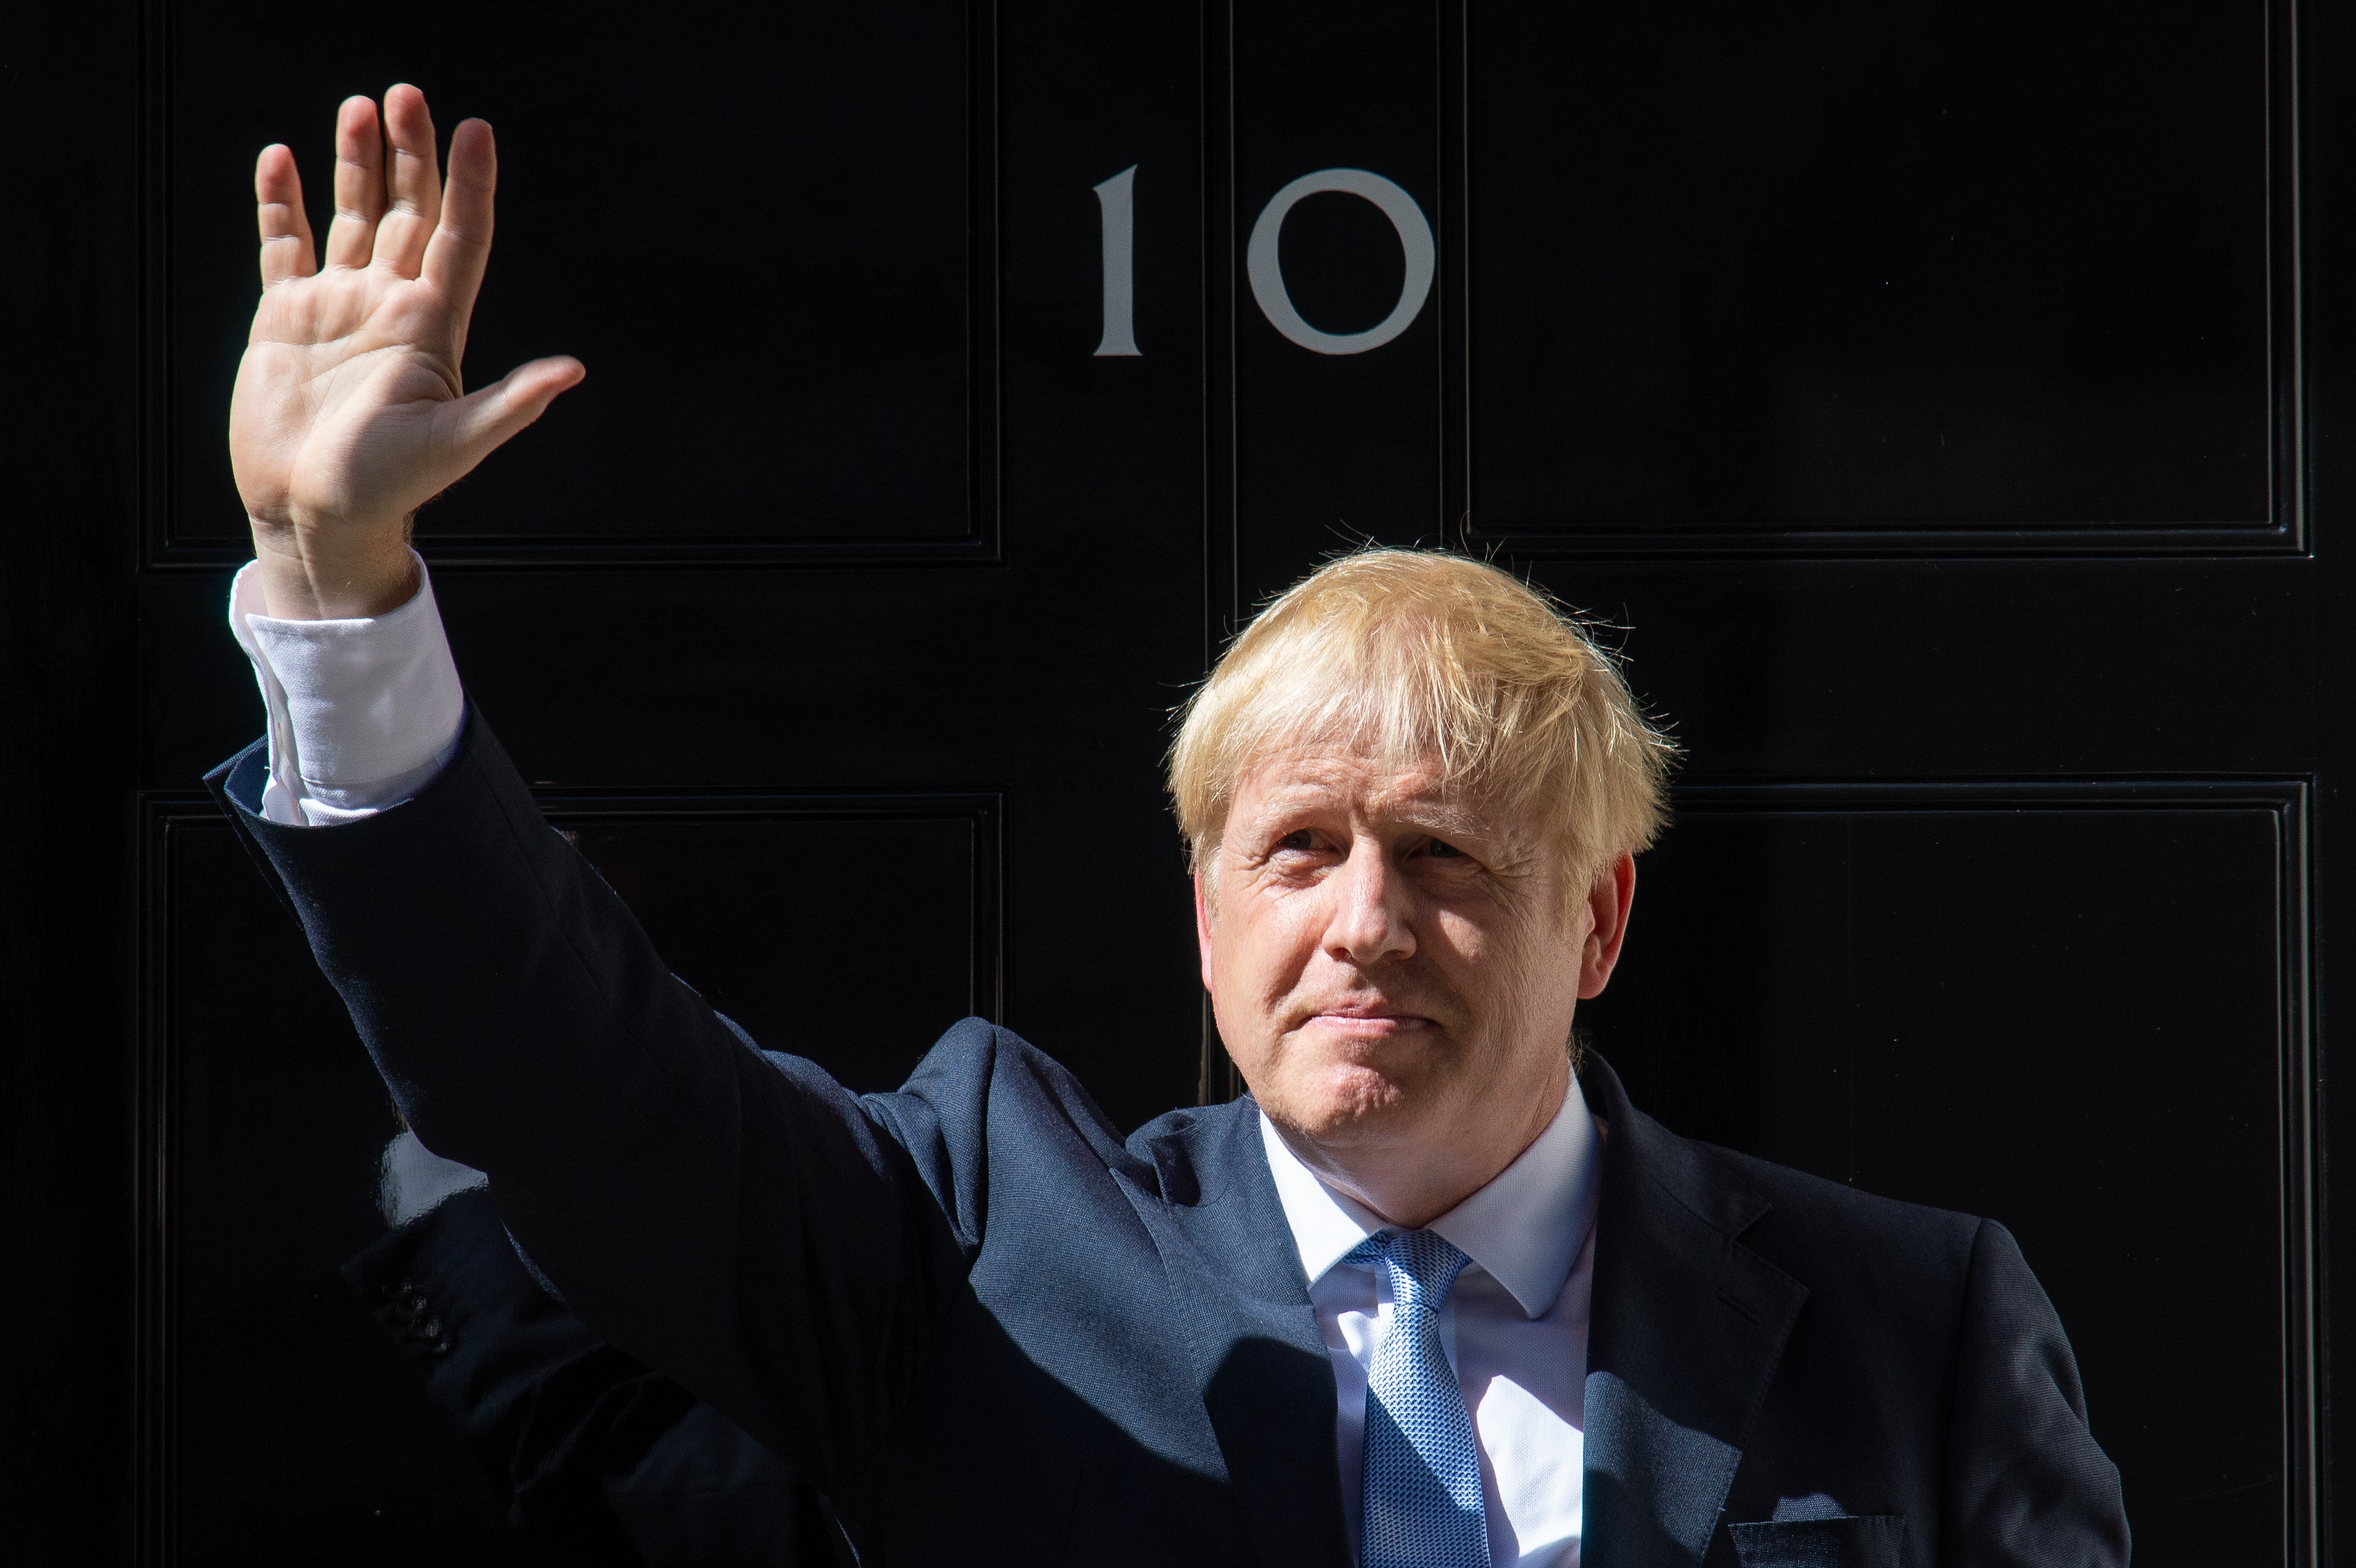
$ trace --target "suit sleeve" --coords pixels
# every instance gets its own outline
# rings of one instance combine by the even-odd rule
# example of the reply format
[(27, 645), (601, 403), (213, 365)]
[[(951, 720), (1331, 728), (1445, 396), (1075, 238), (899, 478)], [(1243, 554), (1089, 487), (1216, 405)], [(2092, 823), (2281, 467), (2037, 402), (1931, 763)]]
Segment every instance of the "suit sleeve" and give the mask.
[(235, 829), (295, 913), (407, 1122), (434, 1151), (488, 1173), (491, 1198), (509, 1230), (597, 1337), (662, 1369), (829, 1491), (859, 1470), (914, 1386), (948, 1300), (963, 1280), (976, 1239), (955, 1230), (918, 1168), (939, 1152), (912, 1154), (814, 1063), (762, 1057), (668, 971), (634, 919), (605, 883), (550, 826), (477, 712), (442, 776), (409, 802), (333, 829), (295, 828), (266, 822), (255, 811), (266, 758), (252, 747), (210, 777)]
[(1968, 1277), (1945, 1480), (1946, 1541), (1938, 1560), (1957, 1568), (2126, 1568), (2130, 1542), (2117, 1471), (2093, 1437), (2075, 1360), (2056, 1313), (2007, 1230), (1984, 1220), (1976, 1237)]

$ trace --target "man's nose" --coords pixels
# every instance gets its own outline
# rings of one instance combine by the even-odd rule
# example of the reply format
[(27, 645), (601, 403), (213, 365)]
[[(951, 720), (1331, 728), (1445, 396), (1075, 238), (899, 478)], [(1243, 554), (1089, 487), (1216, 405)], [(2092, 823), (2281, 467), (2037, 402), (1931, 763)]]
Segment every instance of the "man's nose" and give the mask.
[(1335, 901), (1325, 942), (1329, 956), (1365, 968), (1413, 954), (1416, 945), (1406, 905), (1408, 890), (1380, 845), (1362, 841), (1354, 844), (1348, 857), (1330, 875), (1328, 886)]

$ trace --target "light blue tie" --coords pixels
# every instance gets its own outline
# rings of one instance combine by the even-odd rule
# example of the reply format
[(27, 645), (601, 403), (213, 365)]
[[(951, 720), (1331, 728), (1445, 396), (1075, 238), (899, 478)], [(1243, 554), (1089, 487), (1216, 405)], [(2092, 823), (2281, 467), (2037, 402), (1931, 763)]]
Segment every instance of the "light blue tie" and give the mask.
[(1491, 1560), (1478, 1458), (1470, 1414), (1440, 1341), (1437, 1316), (1469, 1258), (1433, 1231), (1414, 1230), (1370, 1236), (1345, 1256), (1345, 1262), (1381, 1264), (1387, 1272), (1394, 1305), (1392, 1320), (1371, 1364), (1364, 1430), (1363, 1568), (1488, 1568)]

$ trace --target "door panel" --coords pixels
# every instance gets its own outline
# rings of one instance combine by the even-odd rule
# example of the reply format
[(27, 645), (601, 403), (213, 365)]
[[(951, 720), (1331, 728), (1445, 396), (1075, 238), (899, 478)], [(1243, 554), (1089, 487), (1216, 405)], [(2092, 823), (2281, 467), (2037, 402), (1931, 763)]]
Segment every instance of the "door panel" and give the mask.
[(243, 343), (254, 286), (250, 206), (254, 149), (275, 139), (294, 145), (320, 238), (331, 209), (325, 127), (342, 96), (402, 80), (431, 84), (444, 138), (464, 113), (502, 128), (499, 233), (469, 349), (469, 379), (485, 382), (534, 355), (573, 351), (594, 369), (561, 417), (457, 488), (420, 520), (423, 537), (449, 560), (635, 546), (635, 555), (956, 555), (995, 551), (995, 371), (990, 297), (994, 246), (993, 37), (988, 8), (896, 5), (679, 13), (659, 26), (552, 26), (546, 15), (444, 3), (402, 7), (363, 32), (327, 13), (294, 20), (242, 0), (176, 5), (166, 57), (171, 384), (167, 549), (247, 549), (222, 440), (230, 387), (220, 371)]
[(1469, 32), (1475, 519), (1484, 534), (1561, 539), (1664, 530), (2113, 530), (2270, 524), (2268, 16), (2261, 5), (2179, 7), (2158, 24), (2147, 8), (2105, 3), (2054, 8), (1982, 0), (1975, 4), (1482, 13)]

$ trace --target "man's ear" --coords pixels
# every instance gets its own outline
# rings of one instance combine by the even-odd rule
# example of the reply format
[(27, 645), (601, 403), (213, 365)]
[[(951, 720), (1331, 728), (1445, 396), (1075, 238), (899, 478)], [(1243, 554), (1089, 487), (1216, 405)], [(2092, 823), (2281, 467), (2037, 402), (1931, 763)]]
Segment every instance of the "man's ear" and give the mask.
[(1198, 869), (1192, 875), (1197, 933), (1201, 981), (1206, 992), (1214, 990), (1214, 971), (1210, 910), (1203, 873)]
[(1624, 941), (1635, 886), (1635, 870), (1633, 854), (1623, 854), (1597, 875), (1587, 898), (1592, 924), (1582, 949), (1579, 999), (1592, 999), (1605, 989)]

